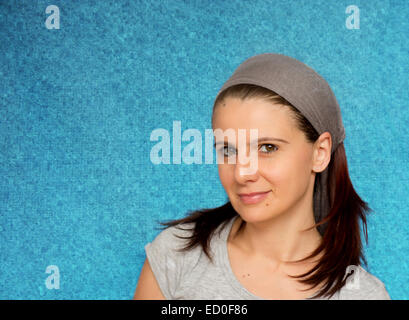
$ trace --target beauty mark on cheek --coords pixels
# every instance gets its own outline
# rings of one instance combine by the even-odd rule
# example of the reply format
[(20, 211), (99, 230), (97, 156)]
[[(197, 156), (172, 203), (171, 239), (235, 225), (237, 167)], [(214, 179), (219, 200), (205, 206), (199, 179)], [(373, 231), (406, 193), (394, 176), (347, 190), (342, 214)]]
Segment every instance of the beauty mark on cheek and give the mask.
[[(267, 202), (266, 201), (265, 206), (269, 206), (269, 203)], [(275, 192), (274, 188), (270, 190), (272, 190), (272, 194), (273, 193)]]

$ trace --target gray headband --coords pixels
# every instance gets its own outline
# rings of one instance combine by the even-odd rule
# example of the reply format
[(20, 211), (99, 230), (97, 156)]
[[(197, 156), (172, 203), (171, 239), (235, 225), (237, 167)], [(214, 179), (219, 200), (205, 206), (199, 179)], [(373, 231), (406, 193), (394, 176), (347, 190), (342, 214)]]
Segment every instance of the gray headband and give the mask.
[[(331, 154), (345, 138), (345, 130), (342, 121), (340, 108), (335, 96), (326, 80), (305, 64), (293, 58), (280, 54), (267, 53), (254, 56), (246, 60), (235, 70), (233, 74), (223, 85), (216, 97), (216, 100), (221, 92), (230, 87), (239, 84), (251, 84), (260, 86), (271, 90), (283, 97), (302, 113), (315, 129), (320, 134), (327, 131), (331, 134), (332, 142)], [(330, 208), (329, 198), (327, 190), (328, 166), (321, 174), (316, 176), (315, 190), (314, 195), (314, 214), (316, 223), (320, 221), (328, 215)], [(319, 226), (318, 229), (322, 235), (325, 230), (326, 226)]]

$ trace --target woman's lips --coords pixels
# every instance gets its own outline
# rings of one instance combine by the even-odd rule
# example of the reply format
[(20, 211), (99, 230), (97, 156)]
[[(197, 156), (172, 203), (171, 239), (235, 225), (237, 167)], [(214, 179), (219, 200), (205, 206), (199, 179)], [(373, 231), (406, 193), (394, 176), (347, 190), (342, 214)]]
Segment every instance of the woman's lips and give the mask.
[(269, 193), (272, 190), (263, 193), (259, 193), (250, 195), (239, 195), (240, 198), (243, 203), (248, 204), (254, 204), (259, 202), (266, 198)]

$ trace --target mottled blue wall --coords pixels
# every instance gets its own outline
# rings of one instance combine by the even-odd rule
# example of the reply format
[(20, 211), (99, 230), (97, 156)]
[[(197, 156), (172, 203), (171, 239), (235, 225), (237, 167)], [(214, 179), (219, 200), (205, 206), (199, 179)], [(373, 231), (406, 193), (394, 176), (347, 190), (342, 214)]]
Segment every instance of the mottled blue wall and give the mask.
[[(158, 233), (156, 221), (182, 217), (190, 210), (221, 205), (227, 197), (219, 181), (216, 165), (154, 165), (150, 160), (150, 133), (157, 128), (172, 130), (173, 121), (181, 120), (182, 130), (197, 128), (203, 133), (210, 126), (211, 106), (218, 89), (242, 61), (255, 54), (273, 52), (289, 55), (308, 64), (328, 80), (339, 101), (346, 130), (345, 144), (351, 178), (358, 192), (374, 211), (369, 220), (369, 243), (365, 250), (371, 272), (384, 282), (392, 299), (409, 299), (409, 173), (408, 38), (409, 30), (407, 1), (208, 1), (2, 1), (0, 6), (0, 299), (131, 299), (145, 255), (143, 246)], [(46, 7), (52, 4), (60, 8), (60, 30), (49, 30), (45, 27)], [(47, 265), (58, 265), (60, 273), (60, 290), (48, 290), (45, 285)], [(360, 10), (360, 30), (346, 29), (346, 6), (356, 4)]]

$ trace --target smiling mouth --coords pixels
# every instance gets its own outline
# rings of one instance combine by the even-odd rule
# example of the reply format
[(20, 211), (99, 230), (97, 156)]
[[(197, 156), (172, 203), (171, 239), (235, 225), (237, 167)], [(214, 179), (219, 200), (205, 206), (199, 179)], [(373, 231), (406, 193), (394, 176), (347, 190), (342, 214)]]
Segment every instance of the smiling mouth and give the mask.
[(243, 194), (239, 194), (240, 199), (243, 203), (248, 204), (254, 204), (259, 202), (266, 198), (267, 196), (271, 191), (270, 189), (269, 191), (258, 193)]

